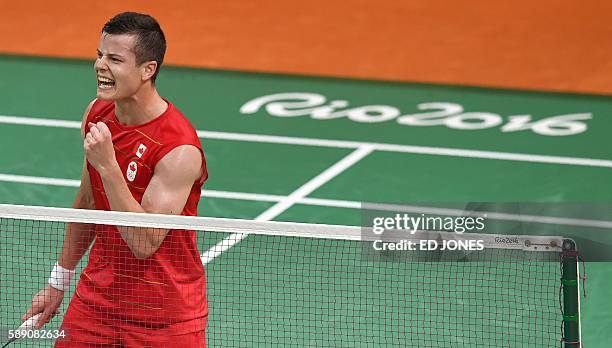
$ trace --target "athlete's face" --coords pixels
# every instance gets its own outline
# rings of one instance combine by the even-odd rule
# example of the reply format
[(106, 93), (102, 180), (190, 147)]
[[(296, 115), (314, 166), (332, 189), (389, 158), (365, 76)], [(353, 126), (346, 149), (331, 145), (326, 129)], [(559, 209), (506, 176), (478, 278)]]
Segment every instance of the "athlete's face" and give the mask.
[(135, 54), (133, 49), (136, 38), (134, 35), (121, 34), (115, 35), (102, 33), (97, 51), (97, 58), (94, 64), (94, 68), (97, 76), (97, 98), (105, 100), (119, 100), (132, 97), (151, 77), (155, 70), (156, 62), (147, 62), (137, 65)]

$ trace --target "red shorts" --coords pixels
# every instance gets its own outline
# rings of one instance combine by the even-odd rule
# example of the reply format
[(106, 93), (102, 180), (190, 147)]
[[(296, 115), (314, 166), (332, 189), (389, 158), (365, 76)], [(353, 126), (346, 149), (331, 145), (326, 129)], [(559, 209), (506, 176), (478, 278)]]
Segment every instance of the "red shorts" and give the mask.
[(102, 317), (95, 317), (87, 307), (78, 297), (74, 296), (65, 315), (60, 329), (64, 331), (65, 337), (56, 339), (55, 348), (76, 347), (119, 347), (123, 348), (142, 347), (184, 348), (189, 347), (206, 348), (205, 331), (176, 335), (161, 334), (153, 329), (144, 332), (138, 332), (113, 325)]

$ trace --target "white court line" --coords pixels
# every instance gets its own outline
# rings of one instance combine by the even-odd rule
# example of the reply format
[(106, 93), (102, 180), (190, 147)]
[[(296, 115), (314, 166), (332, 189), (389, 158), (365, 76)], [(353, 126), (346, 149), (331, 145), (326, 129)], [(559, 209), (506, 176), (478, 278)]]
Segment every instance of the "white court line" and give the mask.
[(241, 200), (255, 201), (262, 202), (279, 202), (287, 196), (277, 195), (261, 194), (240, 192), (236, 192), (213, 190), (202, 190), (202, 196), (212, 198), (219, 198)]
[(4, 174), (0, 174), (0, 181), (5, 182), (21, 183), (47, 185), (53, 186), (72, 187), (80, 187), (80, 180), (62, 179), (43, 177), (28, 176), (18, 175)]
[[(328, 168), (284, 198), (255, 218), (256, 221), (270, 221), (282, 213), (314, 191), (365, 157), (373, 151), (372, 147), (364, 146), (359, 148)], [(224, 252), (248, 236), (246, 233), (234, 233), (221, 241), (201, 255), (201, 262), (205, 265)]]
[[(557, 156), (475, 150), (467, 149), (421, 146), (365, 142), (322, 139), (238, 133), (207, 131), (197, 131), (198, 136), (205, 139), (214, 139), (240, 141), (282, 144), (355, 149), (366, 145), (377, 151), (458, 157), (542, 163), (612, 168), (612, 160)], [(80, 129), (80, 122), (54, 119), (48, 119), (0, 115), (0, 123), (23, 125), (71, 128)]]
[(66, 128), (70, 128), (81, 129), (81, 122), (79, 121), (62, 120), (56, 119), (34, 118), (28, 117), (14, 116), (0, 115), (0, 123), (21, 125), (40, 126), (51, 127)]
[[(529, 215), (522, 214), (520, 215), (486, 211), (470, 212), (464, 210), (410, 205), (353, 201), (304, 197), (296, 201), (295, 204), (328, 207), (356, 209), (365, 209), (382, 211), (403, 212), (457, 216), (464, 216), (467, 212), (474, 216), (486, 215), (487, 219), (562, 225), (603, 228), (612, 228), (612, 221), (602, 220), (566, 218), (551, 216)], [(202, 197), (221, 198), (263, 202), (280, 202), (288, 196), (214, 190), (202, 190)], [(0, 174), (0, 182), (8, 182), (34, 184), (65, 187), (77, 187), (81, 184), (79, 180), (16, 175)]]

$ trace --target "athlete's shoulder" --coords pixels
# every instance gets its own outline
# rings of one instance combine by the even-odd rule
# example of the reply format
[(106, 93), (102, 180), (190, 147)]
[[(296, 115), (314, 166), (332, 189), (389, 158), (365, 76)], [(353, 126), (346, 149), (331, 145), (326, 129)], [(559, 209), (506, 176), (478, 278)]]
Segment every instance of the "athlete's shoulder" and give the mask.
[(201, 144), (197, 132), (187, 117), (174, 105), (170, 101), (166, 100), (168, 107), (165, 113), (160, 120), (161, 122), (157, 124), (151, 133), (160, 145), (154, 156), (151, 156), (155, 163), (175, 148), (184, 145), (193, 145), (201, 152), (203, 152)]
[(168, 113), (174, 117), (176, 117), (181, 118), (187, 121), (188, 121), (186, 116), (184, 114), (175, 104), (170, 101), (166, 100), (166, 101), (168, 104)]
[(169, 123), (176, 127), (179, 132), (183, 133), (187, 132), (194, 135), (196, 134), (196, 131), (190, 120), (185, 116), (183, 112), (179, 109), (172, 103), (168, 100), (168, 111), (169, 115), (168, 119)]

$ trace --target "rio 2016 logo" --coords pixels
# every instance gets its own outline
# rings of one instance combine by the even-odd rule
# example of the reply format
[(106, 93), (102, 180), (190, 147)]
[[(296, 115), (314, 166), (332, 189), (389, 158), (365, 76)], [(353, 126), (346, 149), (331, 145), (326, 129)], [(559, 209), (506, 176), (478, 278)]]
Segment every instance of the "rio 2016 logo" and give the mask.
[(489, 112), (466, 112), (461, 104), (446, 102), (433, 102), (421, 103), (416, 106), (418, 110), (429, 111), (424, 113), (404, 114), (396, 107), (387, 105), (370, 105), (348, 108), (349, 104), (347, 100), (333, 100), (328, 103), (326, 97), (320, 94), (312, 93), (280, 93), (258, 97), (247, 102), (240, 109), (241, 114), (254, 114), (264, 107), (268, 114), (278, 117), (291, 117), (308, 116), (316, 120), (325, 120), (343, 118), (360, 123), (380, 123), (394, 120), (398, 124), (404, 126), (445, 126), (452, 129), (467, 130), (475, 130), (499, 127), (501, 132), (508, 133), (529, 130), (537, 134), (547, 136), (566, 136), (578, 134), (587, 130), (587, 124), (583, 122), (592, 118), (592, 113), (577, 113), (554, 116), (532, 121), (532, 115), (512, 115), (505, 118), (497, 114)]

